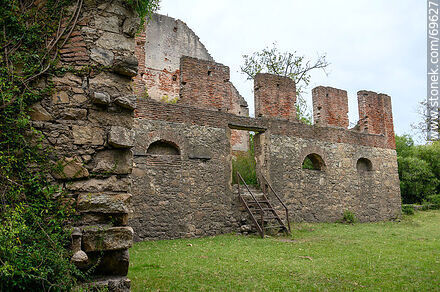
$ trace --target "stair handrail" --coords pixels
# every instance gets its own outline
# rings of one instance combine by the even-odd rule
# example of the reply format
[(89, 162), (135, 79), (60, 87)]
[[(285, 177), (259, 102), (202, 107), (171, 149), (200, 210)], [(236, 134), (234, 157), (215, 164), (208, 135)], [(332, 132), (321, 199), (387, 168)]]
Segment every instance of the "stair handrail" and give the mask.
[(289, 212), (287, 207), (276, 192), (268, 181), (262, 173), (261, 176), (264, 180), (266, 184), (270, 189), (278, 200), (281, 203), (285, 210), (287, 223), (288, 227), (289, 234), (291, 231), (289, 216)]
[[(248, 212), (251, 216), (251, 217), (256, 224), (259, 232), (262, 238), (264, 238), (264, 211), (261, 205), (256, 198), (252, 192), (249, 188), (245, 181), (237, 170), (236, 175), (237, 173), (238, 193), (240, 198), (244, 204)], [(240, 180), (244, 185), (250, 194), (252, 198), (256, 203), (261, 212), (261, 227), (260, 225), (254, 216), (249, 208), (249, 207), (246, 202), (241, 195), (240, 188)]]

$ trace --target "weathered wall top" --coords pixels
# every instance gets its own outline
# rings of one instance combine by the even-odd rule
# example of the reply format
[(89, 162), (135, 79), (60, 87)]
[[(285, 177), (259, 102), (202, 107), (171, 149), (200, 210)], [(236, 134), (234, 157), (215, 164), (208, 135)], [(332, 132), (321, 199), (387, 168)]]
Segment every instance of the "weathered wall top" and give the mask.
[(180, 58), (183, 56), (188, 56), (204, 60), (214, 61), (206, 48), (200, 41), (198, 36), (181, 20), (158, 14), (154, 14), (151, 19), (147, 22), (145, 31), (147, 36), (145, 44), (145, 51), (149, 53), (145, 57), (145, 64), (147, 68), (162, 70), (164, 69), (171, 72), (179, 69), (180, 65)]

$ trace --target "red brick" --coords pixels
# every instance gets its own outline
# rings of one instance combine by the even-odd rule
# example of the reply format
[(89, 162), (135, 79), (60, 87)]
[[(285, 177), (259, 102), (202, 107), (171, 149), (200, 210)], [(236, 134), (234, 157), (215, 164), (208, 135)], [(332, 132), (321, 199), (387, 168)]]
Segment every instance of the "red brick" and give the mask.
[(288, 77), (284, 77), (271, 74), (262, 74), (260, 73), (255, 76), (254, 81), (255, 114), (256, 117), (262, 117), (275, 118), (289, 120), (296, 120), (296, 109), (295, 105), (296, 99), (296, 86), (294, 81)]
[(344, 90), (328, 87), (319, 86), (312, 90), (313, 103), (314, 123), (321, 126), (335, 126), (339, 127), (348, 128), (349, 123), (348, 114), (348, 101), (347, 92)]

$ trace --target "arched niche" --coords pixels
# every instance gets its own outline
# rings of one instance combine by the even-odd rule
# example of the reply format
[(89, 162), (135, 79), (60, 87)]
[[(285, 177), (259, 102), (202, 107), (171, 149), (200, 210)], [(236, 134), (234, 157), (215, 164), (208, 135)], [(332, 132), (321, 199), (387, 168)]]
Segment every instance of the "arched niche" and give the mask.
[(358, 172), (361, 173), (363, 173), (374, 170), (373, 169), (373, 166), (371, 161), (369, 159), (365, 158), (360, 158), (357, 160), (356, 167)]
[(175, 155), (177, 156), (181, 154), (178, 145), (170, 141), (163, 140), (159, 140), (150, 144), (147, 150), (147, 154), (156, 155)]

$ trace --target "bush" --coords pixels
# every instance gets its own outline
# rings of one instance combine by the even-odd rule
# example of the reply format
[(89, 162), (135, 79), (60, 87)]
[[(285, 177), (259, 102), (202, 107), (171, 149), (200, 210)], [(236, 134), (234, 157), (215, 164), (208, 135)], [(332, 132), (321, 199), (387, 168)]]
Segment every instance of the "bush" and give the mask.
[(233, 178), (233, 183), (236, 184), (238, 183), (237, 178), (237, 174), (236, 176), (237, 171), (240, 173), (247, 185), (256, 185), (258, 184), (256, 172), (256, 162), (254, 156), (250, 152), (246, 152), (248, 153), (239, 154), (232, 160)]
[(439, 183), (439, 181), (432, 171), (429, 163), (415, 156), (401, 157), (399, 155), (398, 160), (399, 170), (398, 168), (403, 203), (407, 204), (422, 203), (429, 196), (435, 194)]
[(440, 194), (435, 194), (437, 195), (432, 195), (427, 197), (427, 198), (423, 203), (424, 206), (426, 206), (426, 209), (440, 209)]
[(402, 213), (406, 215), (413, 215), (415, 210), (414, 211), (414, 206), (412, 205), (402, 205)]
[(348, 210), (345, 210), (343, 213), (342, 223), (351, 224), (353, 224), (357, 222), (357, 220), (356, 215), (352, 212)]

